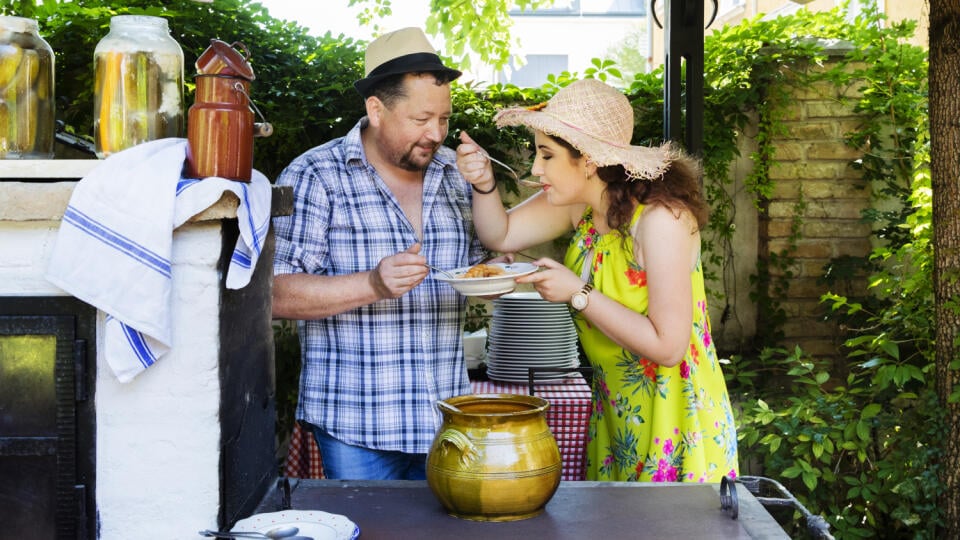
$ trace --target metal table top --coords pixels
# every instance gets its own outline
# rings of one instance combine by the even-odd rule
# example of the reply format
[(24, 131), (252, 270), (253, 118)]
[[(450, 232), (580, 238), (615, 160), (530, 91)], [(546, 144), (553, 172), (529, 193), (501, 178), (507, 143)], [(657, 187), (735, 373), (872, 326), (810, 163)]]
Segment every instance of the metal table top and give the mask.
[[(593, 538), (614, 539), (664, 538), (703, 539), (789, 539), (786, 533), (750, 492), (738, 483), (739, 516), (735, 520), (722, 510), (718, 484), (595, 482), (563, 482), (543, 513), (533, 518), (509, 522), (478, 522), (460, 519), (447, 514), (424, 481), (352, 481), (291, 479), (290, 505), (293, 510), (315, 510), (344, 515), (360, 527), (360, 539), (393, 539), (454, 538), (458, 540), (485, 539), (578, 539)], [(255, 513), (281, 510), (281, 493), (274, 492), (267, 495)]]

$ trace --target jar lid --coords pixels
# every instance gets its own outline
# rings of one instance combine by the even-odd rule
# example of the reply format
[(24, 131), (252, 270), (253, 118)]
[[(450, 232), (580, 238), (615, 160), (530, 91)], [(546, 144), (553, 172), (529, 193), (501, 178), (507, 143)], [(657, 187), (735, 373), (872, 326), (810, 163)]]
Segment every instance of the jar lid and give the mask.
[(0, 27), (6, 28), (11, 31), (20, 33), (35, 32), (39, 30), (38, 22), (36, 20), (29, 18), (13, 16), (0, 16)]
[(166, 18), (157, 16), (139, 15), (117, 15), (111, 17), (110, 22), (111, 29), (117, 26), (122, 27), (132, 26), (149, 27), (166, 31), (170, 29)]
[[(196, 65), (199, 75), (215, 74), (241, 77), (250, 81), (256, 79), (253, 70), (248, 61), (250, 54), (243, 43), (237, 42), (230, 44), (217, 39), (211, 39), (211, 45), (198, 58)], [(237, 47), (243, 50), (243, 55), (238, 51)]]

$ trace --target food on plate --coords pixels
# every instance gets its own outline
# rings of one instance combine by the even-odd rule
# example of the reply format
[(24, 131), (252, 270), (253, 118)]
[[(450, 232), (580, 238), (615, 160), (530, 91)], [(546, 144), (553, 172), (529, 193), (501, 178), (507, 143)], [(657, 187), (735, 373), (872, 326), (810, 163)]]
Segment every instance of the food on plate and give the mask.
[(499, 276), (504, 275), (508, 275), (509, 273), (501, 267), (494, 265), (485, 264), (481, 263), (473, 266), (464, 273), (457, 277), (464, 278), (482, 278)]

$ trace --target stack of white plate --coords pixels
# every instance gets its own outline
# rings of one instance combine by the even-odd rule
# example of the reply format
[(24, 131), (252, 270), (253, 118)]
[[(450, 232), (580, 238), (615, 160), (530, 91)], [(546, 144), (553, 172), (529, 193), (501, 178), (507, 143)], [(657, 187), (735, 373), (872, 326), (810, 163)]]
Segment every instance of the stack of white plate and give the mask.
[[(567, 305), (563, 303), (554, 303), (544, 300), (537, 292), (518, 292), (505, 295), (495, 300), (488, 340), (487, 374), (490, 379), (508, 382), (528, 382), (529, 367), (540, 368), (575, 368), (579, 366), (577, 335)], [(535, 380), (556, 379), (571, 376), (571, 373), (535, 372)]]

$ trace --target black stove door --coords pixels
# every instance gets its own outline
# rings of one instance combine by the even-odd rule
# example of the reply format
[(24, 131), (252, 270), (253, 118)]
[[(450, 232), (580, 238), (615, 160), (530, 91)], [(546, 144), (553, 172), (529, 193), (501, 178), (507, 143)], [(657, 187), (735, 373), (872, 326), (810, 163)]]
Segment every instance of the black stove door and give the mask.
[(35, 309), (16, 309), (5, 297), (0, 318), (0, 480), (0, 522), (4, 527), (3, 538), (60, 539), (92, 539), (92, 520), (88, 512), (93, 494), (86, 487), (92, 484), (93, 462), (92, 403), (90, 373), (86, 368), (87, 340), (78, 338), (78, 326), (92, 326), (92, 323), (78, 324), (80, 318), (93, 320), (95, 312), (79, 307), (85, 313), (63, 314), (7, 314), (12, 311), (29, 313), (49, 302), (45, 301), (24, 304)]

